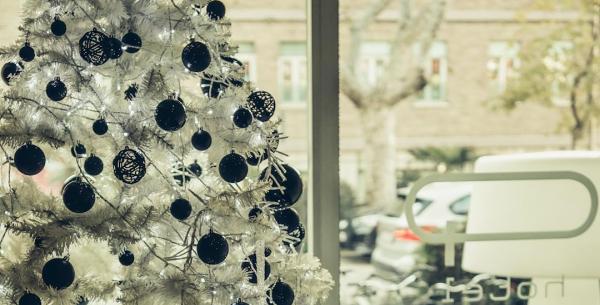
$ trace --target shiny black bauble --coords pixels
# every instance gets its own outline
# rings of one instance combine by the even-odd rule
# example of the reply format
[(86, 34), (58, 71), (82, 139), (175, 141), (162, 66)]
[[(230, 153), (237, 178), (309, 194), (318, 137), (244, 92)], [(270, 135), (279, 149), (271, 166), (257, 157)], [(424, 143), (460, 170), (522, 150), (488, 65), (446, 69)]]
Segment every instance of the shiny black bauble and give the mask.
[(248, 171), (248, 167), (244, 158), (240, 155), (233, 152), (227, 155), (222, 158), (219, 164), (219, 173), (222, 178), (226, 181), (230, 183), (236, 183), (242, 181), (247, 175)]
[(41, 305), (41, 299), (35, 294), (27, 292), (27, 293), (24, 294), (19, 298), (18, 305)]
[(171, 204), (170, 208), (170, 212), (173, 217), (179, 220), (184, 220), (188, 218), (191, 214), (192, 210), (192, 207), (189, 201), (185, 199), (181, 198), (174, 200)]
[(273, 215), (276, 221), (279, 225), (284, 227), (288, 233), (297, 230), (301, 224), (299, 216), (296, 211), (291, 208), (287, 208), (285, 209), (281, 209), (274, 211)]
[(272, 188), (265, 195), (265, 200), (271, 202), (275, 202), (274, 208), (285, 208), (290, 206), (297, 202), (301, 196), (303, 191), (303, 185), (301, 177), (295, 169), (286, 164), (282, 164), (281, 168), (286, 172), (280, 173), (276, 167), (270, 167), (270, 175), (267, 178), (269, 168), (265, 168), (260, 176), (260, 180), (270, 179)]
[(63, 201), (66, 207), (71, 211), (75, 213), (84, 213), (88, 211), (93, 207), (96, 198), (94, 190), (92, 186), (86, 182), (81, 178), (77, 178), (69, 181), (64, 186), (62, 192)]
[(132, 265), (135, 259), (135, 258), (134, 254), (130, 251), (128, 250), (124, 250), (119, 256), (119, 262), (124, 266), (128, 266)]
[(121, 41), (116, 38), (112, 37), (108, 37), (102, 41), (102, 46), (104, 49), (104, 51), (110, 59), (117, 59), (121, 57), (123, 53), (122, 45)]
[(211, 231), (211, 232), (201, 237), (197, 245), (197, 253), (200, 259), (205, 263), (210, 265), (214, 265), (219, 264), (225, 260), (229, 252), (229, 246), (227, 241), (222, 235), (215, 233)]
[(18, 148), (15, 153), (14, 158), (14, 162), (15, 166), (22, 174), (30, 176), (35, 175), (42, 171), (45, 165), (46, 161), (45, 155), (43, 151), (37, 146), (30, 143), (27, 143)]
[(294, 301), (295, 297), (294, 291), (288, 284), (283, 282), (280, 280), (274, 284), (270, 286), (269, 296), (267, 299), (267, 303), (270, 305), (292, 305)]
[(55, 18), (55, 19), (51, 25), (51, 32), (56, 36), (62, 36), (66, 33), (67, 27), (65, 23), (61, 20), (57, 18)]
[(92, 155), (85, 160), (84, 164), (84, 168), (87, 174), (94, 176), (99, 175), (103, 170), (103, 161), (98, 157), (92, 154)]
[(101, 118), (93, 122), (92, 128), (95, 134), (100, 135), (105, 135), (108, 130), (108, 125), (105, 119)]
[(155, 119), (158, 126), (162, 129), (166, 131), (176, 131), (180, 129), (185, 125), (187, 118), (186, 110), (182, 103), (178, 100), (172, 99), (166, 99), (159, 103), (156, 108), (155, 113)]
[(49, 98), (53, 101), (61, 101), (66, 97), (67, 93), (67, 88), (65, 84), (58, 77), (48, 83), (46, 87), (46, 93), (48, 97)]
[(87, 150), (84, 145), (78, 142), (78, 143), (73, 146), (72, 145), (71, 152), (72, 156), (77, 158), (81, 158), (86, 156), (86, 154)]
[(217, 0), (213, 0), (207, 4), (206, 10), (209, 18), (216, 21), (222, 19), (225, 15), (226, 11), (226, 7), (225, 6), (222, 2)]
[(31, 47), (29, 43), (25, 43), (25, 44), (19, 51), (19, 55), (22, 60), (26, 62), (31, 62), (35, 57), (35, 50)]
[(74, 282), (75, 276), (75, 271), (73, 267), (69, 261), (65, 258), (53, 258), (46, 263), (43, 267), (42, 272), (42, 278), (45, 284), (55, 289), (60, 290), (64, 289), (68, 287)]
[(125, 51), (129, 53), (135, 53), (139, 51), (142, 46), (142, 41), (141, 37), (137, 34), (133, 32), (129, 32), (123, 36), (121, 41), (125, 47)]
[(210, 147), (212, 143), (212, 139), (211, 135), (207, 132), (203, 130), (199, 130), (193, 134), (191, 141), (195, 149), (202, 151), (206, 150)]
[(234, 125), (240, 128), (247, 128), (252, 122), (252, 115), (250, 111), (244, 108), (239, 108), (234, 112), (233, 117), (233, 121)]
[(185, 67), (189, 70), (193, 72), (200, 72), (206, 69), (210, 65), (211, 61), (210, 51), (206, 45), (200, 42), (192, 41), (183, 49), (182, 54), (182, 60)]
[(17, 78), (23, 70), (23, 68), (21, 64), (13, 62), (8, 62), (3, 65), (1, 72), (2, 78), (2, 79), (5, 84), (10, 85), (11, 80)]

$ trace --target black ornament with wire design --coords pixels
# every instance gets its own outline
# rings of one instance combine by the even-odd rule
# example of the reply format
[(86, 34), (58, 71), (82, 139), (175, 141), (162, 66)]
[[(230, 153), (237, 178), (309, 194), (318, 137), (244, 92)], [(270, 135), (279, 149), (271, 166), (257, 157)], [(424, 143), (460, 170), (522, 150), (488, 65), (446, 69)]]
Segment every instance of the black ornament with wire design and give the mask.
[(101, 65), (105, 63), (109, 60), (109, 55), (106, 51), (106, 49), (104, 46), (104, 41), (109, 38), (103, 33), (94, 28), (93, 30), (86, 33), (84, 35), (79, 41), (80, 55), (85, 61), (96, 66)]
[(122, 44), (120, 40), (116, 38), (111, 36), (112, 37), (108, 37), (102, 41), (102, 46), (104, 50), (104, 51), (110, 59), (117, 59), (121, 57), (123, 53)]
[(259, 178), (260, 180), (264, 180), (268, 179), (271, 183), (271, 187), (265, 195), (265, 200), (276, 203), (271, 207), (277, 209), (286, 208), (296, 203), (301, 197), (303, 190), (303, 184), (302, 179), (297, 171), (287, 164), (281, 164), (280, 167), (271, 166), (264, 169)]
[(45, 263), (42, 270), (42, 278), (45, 284), (57, 290), (61, 290), (71, 286), (75, 279), (75, 271), (73, 267), (67, 258), (54, 258)]
[(182, 198), (178, 198), (171, 203), (170, 208), (170, 212), (173, 217), (179, 220), (184, 220), (188, 218), (191, 214), (192, 210), (192, 206), (188, 200)]
[(10, 85), (12, 80), (17, 78), (21, 73), (23, 71), (23, 67), (20, 63), (14, 62), (8, 62), (3, 65), (1, 72), (2, 79), (3, 81), (6, 85)]
[(100, 158), (93, 154), (85, 160), (84, 164), (84, 168), (87, 174), (94, 176), (99, 175), (103, 170), (103, 162)]
[(53, 34), (54, 35), (59, 37), (64, 35), (66, 33), (67, 27), (65, 23), (57, 17), (55, 17), (54, 20), (51, 25), (51, 31)]
[(113, 160), (113, 171), (116, 177), (123, 182), (129, 184), (133, 184), (138, 182), (145, 176), (146, 172), (146, 165), (144, 156), (140, 153), (127, 147), (118, 153)]
[(155, 110), (155, 120), (158, 126), (163, 130), (172, 132), (181, 129), (185, 125), (187, 118), (186, 110), (182, 102), (173, 98), (168, 99), (164, 100), (158, 104)]
[(46, 158), (44, 152), (39, 147), (35, 145), (30, 142), (28, 142), (17, 149), (14, 156), (14, 162), (15, 166), (22, 174), (30, 176), (35, 175), (41, 172), (44, 167), (46, 162)]
[(41, 305), (41, 300), (37, 295), (30, 292), (27, 292), (24, 294), (19, 298), (18, 305)]
[(275, 111), (276, 107), (276, 103), (274, 97), (269, 93), (265, 91), (255, 91), (249, 95), (247, 99), (247, 106), (257, 120), (264, 122), (268, 121), (273, 115)]
[(35, 51), (31, 46), (29, 42), (25, 42), (24, 46), (19, 50), (19, 55), (22, 60), (26, 62), (31, 62), (35, 57), (36, 56)]
[(234, 152), (230, 153), (222, 158), (219, 164), (219, 173), (222, 178), (227, 182), (232, 183), (236, 183), (244, 180), (247, 175), (248, 171), (248, 167), (245, 161), (244, 157)]
[(92, 186), (80, 177), (77, 178), (69, 180), (64, 186), (62, 190), (62, 194), (63, 202), (67, 208), (72, 212), (77, 213), (84, 213), (90, 210), (94, 206), (96, 198), (94, 190)]
[(200, 259), (205, 263), (210, 265), (214, 265), (222, 263), (227, 257), (229, 252), (229, 245), (226, 239), (220, 234), (211, 231), (209, 233), (201, 237), (197, 245), (197, 253)]
[(125, 266), (129, 266), (133, 264), (135, 259), (135, 258), (134, 254), (130, 251), (129, 250), (125, 250), (121, 253), (120, 253), (118, 258), (121, 265)]
[(181, 55), (183, 64), (189, 71), (196, 72), (200, 72), (206, 69), (210, 65), (211, 61), (211, 57), (210, 52), (207, 46), (200, 42), (192, 40), (189, 44), (185, 46), (183, 50)]
[(121, 40), (124, 46), (127, 53), (136, 53), (141, 49), (142, 45), (142, 40), (140, 36), (136, 33), (129, 31), (131, 32), (129, 32), (123, 36)]
[(191, 142), (194, 148), (200, 151), (202, 151), (206, 150), (210, 147), (212, 143), (212, 139), (211, 135), (207, 131), (200, 129), (194, 133), (191, 139)]
[(108, 129), (108, 125), (105, 119), (104, 118), (100, 118), (93, 122), (92, 128), (95, 134), (99, 135), (103, 135), (107, 133)]
[(206, 8), (207, 14), (208, 17), (212, 20), (216, 21), (222, 19), (225, 15), (226, 11), (226, 7), (225, 6), (222, 2), (217, 0), (213, 0), (208, 3)]
[(252, 114), (248, 109), (241, 107), (234, 112), (233, 117), (233, 124), (239, 128), (246, 128), (251, 125), (252, 121)]
[(67, 95), (68, 90), (67, 89), (66, 85), (61, 80), (58, 76), (56, 78), (48, 83), (46, 87), (46, 93), (48, 97), (49, 98), (53, 101), (62, 101)]

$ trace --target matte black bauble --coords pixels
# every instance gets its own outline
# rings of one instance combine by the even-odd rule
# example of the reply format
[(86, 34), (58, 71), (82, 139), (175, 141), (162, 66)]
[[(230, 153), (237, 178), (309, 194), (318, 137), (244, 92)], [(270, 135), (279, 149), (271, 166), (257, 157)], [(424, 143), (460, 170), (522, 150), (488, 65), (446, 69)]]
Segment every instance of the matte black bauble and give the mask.
[(264, 122), (268, 121), (273, 115), (276, 109), (276, 105), (274, 97), (269, 93), (265, 91), (254, 91), (247, 99), (247, 106), (257, 120)]
[(19, 298), (18, 305), (41, 305), (41, 299), (35, 294), (28, 292), (24, 294)]
[(88, 211), (92, 208), (95, 203), (95, 193), (93, 187), (82, 179), (78, 178), (67, 182), (62, 191), (63, 202), (67, 208), (71, 211), (75, 213), (84, 213)]
[[(252, 254), (246, 260), (242, 262), (241, 266), (242, 270), (243, 270), (247, 273), (249, 282), (255, 284), (258, 282), (258, 277), (256, 272), (258, 267), (256, 255)], [(271, 272), (271, 268), (269, 263), (265, 259), (264, 264), (264, 279), (267, 280)]]
[(102, 41), (102, 46), (104, 49), (104, 51), (110, 59), (117, 59), (121, 57), (123, 53), (122, 45), (121, 41), (116, 38), (112, 37), (108, 37)]
[(64, 99), (66, 97), (67, 93), (67, 88), (65, 84), (58, 77), (48, 83), (46, 87), (46, 93), (48, 97), (49, 98), (53, 101), (60, 101)]
[(124, 250), (119, 256), (119, 262), (124, 266), (129, 266), (133, 264), (135, 259), (135, 258), (134, 254), (130, 251), (128, 250)]
[(191, 214), (192, 210), (192, 207), (189, 201), (185, 199), (181, 198), (174, 200), (171, 204), (170, 208), (170, 212), (173, 217), (179, 220), (184, 220), (188, 218)]
[(73, 157), (80, 158), (85, 157), (87, 150), (84, 145), (78, 142), (76, 145), (72, 146), (71, 151), (71, 153)]
[(127, 147), (118, 153), (113, 160), (113, 170), (115, 177), (125, 183), (129, 184), (133, 184), (138, 182), (145, 176), (146, 172), (146, 168), (145, 159), (143, 155), (138, 152)]
[(31, 143), (27, 143), (18, 148), (15, 153), (14, 158), (14, 162), (15, 166), (22, 174), (30, 176), (35, 175), (41, 172), (45, 166), (46, 160), (44, 152), (37, 146)]
[(158, 126), (162, 129), (166, 131), (176, 131), (182, 128), (186, 124), (187, 116), (184, 105), (179, 100), (171, 99), (166, 99), (159, 103), (156, 108), (155, 113), (155, 119)]
[(196, 72), (200, 72), (206, 69), (210, 65), (211, 61), (210, 51), (206, 45), (200, 42), (192, 41), (183, 49), (182, 54), (182, 60), (184, 65), (189, 71)]
[(206, 8), (208, 17), (213, 20), (218, 20), (222, 19), (225, 15), (226, 11), (226, 7), (225, 6), (222, 2), (217, 0), (214, 0), (208, 3)]
[(35, 57), (35, 50), (31, 47), (29, 43), (25, 43), (25, 44), (19, 51), (19, 55), (22, 60), (26, 62), (31, 62)]
[(103, 33), (94, 28), (92, 31), (86, 32), (79, 42), (80, 56), (87, 62), (96, 66), (101, 65), (105, 63), (109, 60), (109, 55), (106, 51), (104, 45), (104, 41), (109, 38)]
[(64, 289), (68, 287), (74, 282), (75, 276), (75, 271), (73, 267), (69, 261), (65, 258), (54, 258), (45, 263), (42, 270), (42, 278), (45, 284), (55, 289), (60, 290)]
[(287, 208), (285, 209), (281, 209), (274, 211), (273, 215), (276, 221), (279, 225), (284, 227), (288, 233), (294, 231), (298, 229), (300, 225), (300, 220), (299, 216), (296, 211), (291, 208)]
[(263, 213), (262, 209), (261, 209), (258, 207), (254, 207), (249, 211), (248, 216), (249, 221), (254, 222), (258, 220), (258, 219)]
[(268, 179), (272, 182), (271, 184), (272, 188), (265, 194), (265, 200), (267, 201), (277, 203), (272, 207), (277, 208), (285, 208), (290, 206), (297, 202), (301, 196), (303, 191), (303, 185), (301, 177), (295, 169), (286, 164), (282, 164), (281, 167), (285, 172), (281, 172), (275, 167), (270, 167), (270, 174), (267, 178), (269, 168), (265, 168), (261, 174), (259, 179), (262, 180)]
[(101, 118), (93, 122), (92, 128), (95, 134), (100, 135), (105, 135), (108, 130), (108, 125), (105, 119)]
[(219, 173), (222, 178), (226, 181), (230, 183), (236, 183), (242, 181), (247, 175), (248, 171), (248, 167), (244, 158), (240, 155), (233, 152), (227, 155), (222, 158), (219, 164)]
[(266, 302), (270, 305), (292, 305), (294, 301), (295, 297), (294, 291), (288, 284), (283, 282), (280, 280), (274, 284), (270, 286), (269, 297)]
[(84, 168), (87, 174), (94, 176), (99, 175), (103, 170), (103, 161), (98, 157), (92, 154), (92, 155), (85, 160), (84, 164)]
[(129, 53), (135, 53), (139, 51), (142, 46), (142, 41), (141, 37), (137, 34), (133, 32), (129, 32), (123, 36), (121, 41), (125, 47), (125, 51)]
[(23, 70), (23, 68), (21, 64), (13, 62), (8, 62), (3, 65), (1, 72), (3, 81), (6, 85), (10, 85), (11, 80), (12, 80), (18, 77)]
[(233, 121), (235, 125), (239, 128), (247, 128), (252, 122), (252, 115), (250, 111), (244, 108), (239, 108), (234, 112), (233, 117)]
[(66, 33), (67, 27), (65, 23), (61, 20), (57, 18), (55, 18), (55, 19), (51, 25), (51, 32), (56, 36), (62, 36)]
[(193, 135), (191, 139), (192, 144), (195, 149), (202, 151), (206, 150), (211, 146), (212, 142), (212, 138), (210, 134), (206, 131), (202, 130), (197, 130)]
[(219, 264), (225, 260), (229, 252), (229, 246), (227, 241), (222, 235), (215, 233), (211, 231), (211, 232), (201, 237), (197, 245), (197, 253), (200, 259), (205, 263), (210, 265), (214, 265)]

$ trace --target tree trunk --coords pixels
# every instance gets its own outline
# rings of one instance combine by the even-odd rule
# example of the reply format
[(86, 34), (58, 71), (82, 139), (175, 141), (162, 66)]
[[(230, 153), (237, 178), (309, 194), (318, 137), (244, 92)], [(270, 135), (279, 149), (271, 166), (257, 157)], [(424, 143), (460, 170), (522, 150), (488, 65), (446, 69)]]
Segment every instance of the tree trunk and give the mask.
[(394, 107), (385, 106), (381, 106), (376, 103), (365, 103), (370, 106), (365, 109), (359, 109), (361, 115), (365, 146), (362, 152), (362, 167), (364, 170), (365, 203), (373, 207), (385, 207), (396, 203), (397, 199), (396, 180), (396, 161), (395, 118)]

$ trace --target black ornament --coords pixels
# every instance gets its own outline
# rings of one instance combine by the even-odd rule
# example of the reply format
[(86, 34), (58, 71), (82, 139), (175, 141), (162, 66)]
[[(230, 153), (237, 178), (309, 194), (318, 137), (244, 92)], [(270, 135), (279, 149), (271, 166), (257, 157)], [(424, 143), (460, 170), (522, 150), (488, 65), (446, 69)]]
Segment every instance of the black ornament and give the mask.
[(95, 134), (100, 135), (105, 135), (108, 130), (108, 126), (106, 120), (103, 118), (99, 118), (98, 120), (94, 121), (92, 128)]
[(298, 229), (300, 225), (300, 220), (299, 216), (296, 211), (290, 208), (285, 208), (287, 209), (282, 209), (274, 211), (274, 217), (276, 221), (280, 226), (284, 226), (288, 233), (292, 232)]
[(126, 91), (125, 92), (125, 99), (129, 101), (132, 101), (137, 95), (139, 87), (138, 85), (134, 83), (135, 84), (130, 85)]
[(265, 150), (261, 153), (254, 153), (256, 152), (251, 153), (247, 156), (246, 160), (249, 165), (255, 166), (259, 165), (262, 161), (266, 160), (268, 156), (267, 154), (267, 150)]
[(270, 286), (269, 296), (267, 299), (267, 303), (270, 305), (292, 305), (295, 298), (295, 295), (293, 290), (288, 284), (283, 282), (280, 280), (274, 284)]
[(190, 164), (187, 169), (188, 171), (189, 172), (197, 177), (201, 176), (202, 172), (202, 167), (196, 162), (198, 161), (194, 161), (194, 163)]
[(267, 178), (269, 168), (265, 168), (261, 174), (259, 179), (262, 180), (269, 179), (271, 182), (271, 188), (265, 195), (265, 200), (271, 202), (275, 202), (274, 208), (286, 208), (297, 202), (301, 196), (303, 191), (303, 185), (301, 177), (295, 169), (286, 164), (282, 164), (282, 168), (285, 172), (281, 172), (274, 166), (270, 167), (270, 173)]
[(206, 75), (205, 77), (201, 79), (200, 87), (201, 87), (202, 92), (206, 95), (211, 97), (212, 98), (218, 98), (223, 92), (227, 86), (227, 85), (222, 82), (215, 80), (213, 76), (211, 75)]
[(276, 107), (276, 103), (274, 97), (269, 93), (265, 91), (254, 91), (247, 99), (247, 106), (252, 113), (255, 118), (263, 122), (267, 121), (273, 116)]
[[(251, 283), (256, 284), (258, 279), (257, 275), (255, 271), (258, 271), (257, 268), (258, 267), (256, 255), (252, 253), (246, 260), (242, 262), (241, 267), (248, 275), (248, 281)], [(271, 272), (271, 268), (269, 263), (265, 260), (264, 263), (264, 279), (267, 280)]]
[(129, 32), (123, 36), (121, 41), (125, 47), (125, 51), (129, 53), (135, 53), (139, 51), (142, 46), (142, 41), (141, 37), (137, 34), (133, 32)]
[(24, 294), (19, 298), (18, 305), (41, 305), (41, 299), (35, 294), (28, 292), (27, 292)]
[(234, 112), (233, 117), (233, 121), (235, 125), (236, 126), (240, 128), (246, 128), (251, 125), (252, 119), (252, 113), (248, 110), (244, 108), (240, 107)]
[(34, 245), (36, 248), (40, 248), (44, 247), (46, 238), (44, 237), (39, 236), (35, 236), (34, 239)]
[(238, 298), (236, 302), (231, 304), (232, 305), (249, 305), (248, 303), (244, 302), (240, 299)]
[(192, 41), (183, 49), (182, 54), (182, 60), (185, 67), (189, 70), (193, 72), (200, 72), (204, 70), (209, 66), (211, 62), (211, 58), (209, 50), (205, 44), (196, 41)]
[(171, 99), (166, 99), (159, 103), (155, 111), (155, 119), (158, 126), (162, 129), (166, 131), (174, 131), (178, 130), (184, 126), (186, 122), (187, 118), (185, 107), (183, 105), (179, 100)]
[(86, 33), (84, 35), (79, 41), (80, 55), (85, 61), (96, 66), (101, 65), (107, 62), (109, 58), (109, 55), (104, 47), (104, 40), (109, 38), (103, 33), (94, 28), (93, 30)]
[(129, 266), (133, 264), (135, 258), (133, 253), (132, 252), (128, 250), (124, 250), (119, 256), (119, 262), (124, 266)]
[(258, 219), (263, 213), (262, 209), (261, 209), (258, 207), (254, 207), (249, 211), (248, 216), (249, 221), (254, 222), (258, 220)]
[(43, 267), (42, 272), (42, 278), (45, 284), (55, 289), (60, 290), (64, 289), (68, 287), (74, 282), (75, 276), (75, 271), (73, 267), (67, 258), (53, 258), (46, 263)]
[(184, 220), (188, 218), (191, 214), (192, 210), (192, 207), (189, 201), (185, 199), (181, 198), (174, 200), (171, 204), (170, 208), (170, 212), (173, 217), (179, 220)]
[(206, 8), (208, 17), (213, 20), (218, 20), (222, 19), (225, 15), (226, 10), (225, 6), (222, 2), (217, 0), (214, 0), (208, 3)]
[(77, 302), (76, 305), (88, 305), (89, 303), (89, 299), (83, 296), (79, 296), (76, 301)]
[(292, 241), (284, 240), (283, 243), (288, 246), (294, 247), (298, 247), (302, 242), (305, 236), (305, 229), (304, 224), (300, 223), (298, 228), (292, 232), (288, 232), (288, 235), (296, 239)]
[(22, 64), (13, 62), (8, 62), (3, 65), (1, 72), (3, 82), (7, 85), (9, 85), (12, 80), (17, 78), (23, 70)]
[(100, 174), (103, 170), (103, 161), (98, 157), (92, 154), (92, 155), (85, 160), (84, 164), (84, 168), (86, 172), (90, 175), (95, 176)]
[(129, 184), (133, 184), (139, 182), (143, 178), (146, 173), (146, 168), (145, 159), (143, 155), (138, 152), (127, 147), (125, 149), (121, 150), (113, 160), (113, 170), (116, 177), (123, 182)]
[(202, 151), (206, 150), (210, 147), (212, 142), (212, 138), (210, 134), (207, 132), (203, 130), (199, 130), (193, 134), (191, 141), (195, 149)]
[(268, 137), (267, 142), (270, 150), (272, 151), (276, 151), (278, 148), (280, 140), (280, 135), (278, 131), (277, 130), (273, 130), (270, 136)]
[(78, 142), (76, 145), (72, 146), (71, 151), (72, 156), (77, 158), (81, 158), (86, 156), (86, 153), (87, 151), (84, 145)]
[(210, 265), (214, 265), (219, 264), (225, 260), (229, 252), (229, 246), (227, 241), (222, 235), (215, 233), (211, 231), (211, 232), (201, 237), (197, 245), (197, 253), (200, 259), (205, 263)]
[(248, 171), (248, 167), (246, 163), (244, 158), (240, 155), (234, 152), (230, 153), (222, 158), (219, 164), (219, 173), (222, 178), (226, 181), (230, 183), (236, 183), (242, 181), (247, 175)]
[(22, 60), (26, 62), (31, 62), (35, 57), (35, 50), (31, 47), (29, 42), (26, 42), (24, 46), (19, 50), (19, 55)]
[(53, 101), (60, 101), (64, 99), (66, 97), (67, 93), (67, 88), (65, 84), (61, 81), (59, 77), (58, 77), (48, 83), (46, 87), (46, 93), (48, 97), (49, 98)]
[(75, 213), (84, 213), (90, 210), (93, 206), (95, 202), (95, 194), (94, 190), (91, 185), (84, 181), (80, 178), (76, 178), (71, 180), (67, 182), (63, 188), (62, 193), (63, 201), (66, 207), (71, 211)]
[(173, 177), (176, 182), (179, 186), (183, 186), (186, 183), (190, 181), (193, 176), (197, 177), (201, 176), (202, 172), (202, 167), (195, 161), (186, 167), (181, 164), (176, 168), (175, 168)]
[(121, 41), (116, 38), (112, 37), (108, 37), (102, 41), (102, 46), (104, 50), (104, 51), (110, 59), (117, 59), (121, 57), (123, 53), (122, 45)]
[(51, 25), (51, 32), (56, 36), (63, 36), (66, 32), (67, 28), (65, 23), (57, 17), (56, 16), (52, 24)]
[(14, 156), (14, 163), (16, 167), (22, 174), (30, 176), (35, 175), (42, 171), (45, 165), (46, 161), (45, 155), (43, 151), (37, 146), (30, 143), (26, 143), (17, 149)]

